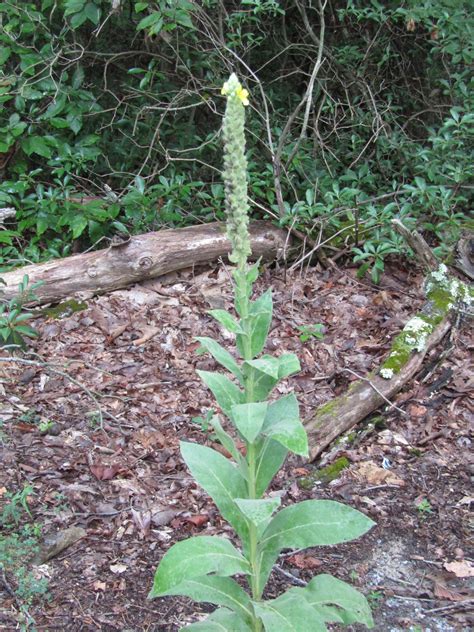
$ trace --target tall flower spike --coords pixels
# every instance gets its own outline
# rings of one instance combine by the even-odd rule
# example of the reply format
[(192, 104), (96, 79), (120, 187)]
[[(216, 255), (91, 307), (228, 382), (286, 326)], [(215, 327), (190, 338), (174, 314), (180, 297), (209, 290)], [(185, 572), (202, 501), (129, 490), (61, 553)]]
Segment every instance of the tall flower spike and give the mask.
[(248, 91), (242, 87), (236, 75), (232, 74), (229, 79), (225, 82), (221, 92), (227, 97), (227, 101), (223, 125), (224, 153), (224, 165), (225, 203), (227, 226), (227, 234), (232, 246), (232, 251), (228, 258), (241, 269), (245, 267), (247, 259), (251, 252), (248, 226), (249, 222), (248, 213), (249, 207), (248, 203), (247, 164), (245, 153), (245, 134), (244, 130), (245, 116), (244, 106), (248, 104)]

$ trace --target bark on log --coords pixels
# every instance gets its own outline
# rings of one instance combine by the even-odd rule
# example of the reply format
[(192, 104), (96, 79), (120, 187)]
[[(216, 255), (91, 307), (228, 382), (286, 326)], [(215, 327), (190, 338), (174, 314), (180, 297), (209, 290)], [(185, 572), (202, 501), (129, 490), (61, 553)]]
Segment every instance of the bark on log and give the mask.
[(361, 380), (354, 383), (347, 393), (340, 396), (318, 409), (313, 417), (305, 422), (310, 448), (310, 457), (313, 461), (332, 441), (352, 427), (389, 400), (409, 382), (419, 371), (428, 352), (440, 342), (452, 325), (446, 318), (436, 328), (428, 339), (424, 350), (413, 355), (399, 372), (389, 380), (382, 378), (377, 375), (371, 375), (365, 380)]
[[(35, 290), (36, 300), (30, 304), (39, 304), (57, 302), (71, 296), (88, 297), (124, 287), (137, 282), (197, 264), (206, 263), (228, 254), (231, 246), (225, 235), (225, 225), (217, 223), (172, 230), (164, 230), (132, 237), (127, 243), (101, 250), (73, 256), (36, 265), (30, 265), (1, 275), (7, 286), (0, 286), (0, 297), (9, 299), (18, 293), (18, 285), (27, 274), (31, 284), (42, 281), (42, 285)], [(272, 259), (282, 256), (288, 245), (287, 232), (277, 228), (269, 222), (259, 221), (251, 224), (250, 229), (252, 256), (258, 258)]]

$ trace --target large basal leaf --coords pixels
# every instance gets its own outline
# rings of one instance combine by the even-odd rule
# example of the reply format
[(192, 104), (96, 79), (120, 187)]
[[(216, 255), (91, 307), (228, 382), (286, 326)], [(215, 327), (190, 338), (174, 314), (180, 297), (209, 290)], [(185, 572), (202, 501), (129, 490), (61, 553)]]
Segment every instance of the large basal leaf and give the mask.
[[(271, 290), (269, 289), (256, 300), (250, 302), (249, 313), (246, 330), (250, 343), (250, 359), (255, 358), (264, 348), (272, 318), (272, 299)], [(242, 356), (245, 357), (243, 336), (237, 334), (237, 346)]]
[(162, 559), (155, 574), (153, 586), (148, 596), (152, 598), (168, 594), (169, 590), (179, 586), (183, 581), (211, 573), (220, 576), (228, 576), (238, 573), (250, 573), (249, 563), (228, 539), (212, 536), (198, 536), (177, 543), (169, 549)]
[(192, 624), (180, 630), (190, 630), (193, 632), (252, 632), (252, 628), (250, 624), (245, 621), (245, 619), (238, 614), (226, 608), (218, 608), (202, 622)]
[(262, 556), (262, 584), (264, 584), (279, 553), (283, 548), (298, 549), (316, 546), (336, 544), (352, 540), (366, 533), (375, 523), (365, 515), (349, 506), (331, 500), (308, 500), (282, 509), (272, 520), (263, 535), (259, 545)]
[(167, 595), (182, 595), (187, 596), (198, 602), (204, 602), (226, 607), (236, 612), (246, 623), (250, 623), (253, 612), (253, 608), (249, 596), (239, 585), (236, 581), (228, 577), (203, 576), (184, 581), (175, 588), (168, 591)]
[(233, 406), (231, 410), (231, 417), (236, 427), (246, 441), (253, 443), (258, 435), (264, 423), (266, 416), (268, 406), (267, 402), (255, 403), (246, 403)]
[(259, 497), (263, 495), (275, 475), (283, 464), (289, 451), (281, 444), (269, 438), (265, 438), (258, 442), (256, 474), (256, 495)]
[(262, 602), (253, 602), (254, 608), (257, 615), (261, 618), (266, 632), (324, 632), (327, 630), (324, 621), (314, 609), (303, 599), (289, 593), (285, 593), (276, 599)]
[(197, 372), (200, 377), (212, 392), (223, 412), (230, 417), (231, 409), (233, 405), (244, 403), (244, 397), (243, 393), (230, 379), (223, 375), (218, 373), (198, 370)]
[(308, 456), (308, 445), (306, 432), (299, 418), (299, 408), (298, 403), (294, 394), (290, 394), (274, 402), (269, 405), (264, 425), (262, 429), (262, 433), (279, 442), (288, 449), (297, 454), (304, 456)]
[(301, 599), (305, 599), (319, 614), (327, 622), (341, 623), (345, 624), (360, 623), (369, 628), (373, 627), (373, 620), (369, 605), (365, 596), (348, 584), (329, 575), (323, 574), (312, 579), (305, 588), (291, 588), (287, 594), (292, 594)]
[(279, 508), (281, 501), (279, 497), (274, 498), (256, 499), (234, 499), (239, 508), (247, 519), (257, 528), (258, 537), (260, 537), (271, 519), (272, 514)]
[(246, 482), (238, 469), (225, 457), (211, 448), (197, 444), (182, 442), (180, 444), (182, 456), (195, 479), (212, 498), (223, 516), (234, 528), (245, 543), (248, 539), (248, 531), (245, 519), (234, 502), (234, 498), (241, 498), (247, 495), (247, 487)]
[(196, 340), (199, 341), (203, 348), (211, 354), (222, 366), (228, 370), (243, 384), (243, 378), (242, 371), (233, 357), (229, 352), (213, 339), (208, 337), (196, 337)]

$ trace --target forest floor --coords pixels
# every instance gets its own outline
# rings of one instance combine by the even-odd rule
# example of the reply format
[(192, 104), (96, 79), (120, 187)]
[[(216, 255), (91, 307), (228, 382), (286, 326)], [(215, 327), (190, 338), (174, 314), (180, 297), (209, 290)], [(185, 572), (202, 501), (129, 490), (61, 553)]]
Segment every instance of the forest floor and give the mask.
[[(0, 363), (0, 515), (5, 525), (0, 540), (0, 630), (33, 629), (40, 631), (175, 631), (211, 610), (183, 598), (147, 599), (156, 566), (169, 545), (191, 535), (232, 534), (207, 495), (193, 483), (179, 456), (179, 439), (215, 444), (201, 420), (214, 403), (196, 375), (196, 368), (214, 370), (214, 360), (196, 353), (195, 335), (221, 337), (207, 309), (231, 306), (229, 275), (223, 266), (171, 274), (158, 280), (89, 301), (87, 308), (59, 319), (43, 316), (34, 322), (41, 335), (29, 346), (37, 355), (17, 356), (47, 362), (48, 366)], [(472, 630), (474, 599), (468, 585), (474, 573), (469, 557), (471, 485), (469, 424), (473, 421), (469, 323), (463, 322), (425, 361), (426, 369), (395, 398), (393, 406), (379, 411), (312, 465), (291, 457), (272, 485), (286, 504), (310, 498), (328, 498), (348, 503), (371, 517), (378, 524), (357, 542), (283, 554), (275, 567), (266, 594), (268, 598), (323, 571), (351, 583), (366, 594), (372, 607), (377, 632)], [(423, 301), (421, 274), (414, 269), (389, 268), (378, 288), (355, 278), (355, 270), (318, 271), (311, 269), (285, 276), (283, 271), (267, 270), (258, 283), (258, 289), (273, 286), (275, 311), (268, 352), (294, 351), (300, 358), (303, 371), (280, 385), (281, 394), (295, 389), (304, 419), (320, 404), (345, 391), (352, 381), (376, 367), (389, 349), (390, 341)], [(332, 479), (307, 480), (341, 457), (347, 458), (347, 466)], [(34, 539), (33, 522), (47, 539), (35, 561), (28, 561)], [(301, 341), (299, 327), (323, 324), (325, 336)], [(42, 578), (49, 582), (44, 598), (34, 597)], [(22, 584), (22, 567), (32, 573), (33, 582)], [(53, 548), (65, 536), (71, 546)], [(28, 541), (14, 535), (26, 531), (33, 535)]]

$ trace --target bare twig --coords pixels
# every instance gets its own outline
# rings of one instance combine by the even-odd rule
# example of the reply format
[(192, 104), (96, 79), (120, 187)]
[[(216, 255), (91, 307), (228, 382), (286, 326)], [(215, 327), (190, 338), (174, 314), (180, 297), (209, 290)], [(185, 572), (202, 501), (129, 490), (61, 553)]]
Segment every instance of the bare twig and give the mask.
[(296, 576), (277, 565), (274, 565), (274, 570), (275, 570), (282, 575), (290, 580), (293, 584), (298, 586), (305, 587), (307, 586), (307, 582), (304, 581), (296, 577)]
[(358, 374), (354, 371), (348, 368), (341, 369), (350, 373), (360, 380), (367, 382), (381, 398), (382, 397), (384, 401), (386, 401), (388, 405), (392, 408), (396, 410), (406, 417), (407, 412), (397, 406), (386, 397), (374, 384), (370, 379), (365, 377)]

